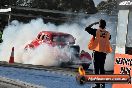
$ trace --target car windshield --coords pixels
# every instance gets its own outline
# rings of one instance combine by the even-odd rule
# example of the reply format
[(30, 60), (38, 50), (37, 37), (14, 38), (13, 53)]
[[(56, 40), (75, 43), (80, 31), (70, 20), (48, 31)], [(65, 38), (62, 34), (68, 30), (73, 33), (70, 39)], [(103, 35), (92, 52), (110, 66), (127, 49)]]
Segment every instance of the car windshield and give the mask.
[(74, 43), (75, 42), (73, 37), (70, 35), (54, 35), (53, 38), (53, 42), (59, 42), (70, 43)]

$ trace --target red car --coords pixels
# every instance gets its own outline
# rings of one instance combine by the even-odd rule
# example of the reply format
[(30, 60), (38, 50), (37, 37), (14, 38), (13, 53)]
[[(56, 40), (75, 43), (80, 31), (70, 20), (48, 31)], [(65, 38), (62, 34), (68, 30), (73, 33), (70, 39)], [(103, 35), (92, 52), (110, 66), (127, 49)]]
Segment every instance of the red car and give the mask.
[[(79, 58), (80, 47), (77, 45), (75, 45), (75, 39), (72, 35), (65, 33), (59, 32), (47, 31), (43, 31), (39, 33), (36, 39), (33, 40), (30, 44), (26, 45), (25, 50), (33, 48), (31, 49), (34, 49), (40, 45), (42, 44), (46, 44), (52, 47), (60, 47), (58, 48), (63, 49), (65, 46), (67, 49), (67, 51), (66, 52), (70, 52), (71, 54), (72, 55), (68, 57), (73, 58)], [(64, 52), (64, 56), (66, 56), (66, 53), (65, 54)], [(58, 57), (63, 57), (61, 56), (60, 56)]]
[(35, 48), (39, 46), (40, 44), (44, 43), (54, 47), (54, 46), (58, 46), (63, 47), (67, 45), (74, 45), (75, 43), (75, 39), (72, 35), (65, 33), (59, 32), (47, 31), (44, 31), (40, 32), (35, 40), (33, 40), (30, 44), (26, 45), (25, 49), (30, 48)]
[[(81, 61), (80, 56), (79, 52), (80, 54), (80, 49), (79, 45), (75, 45), (75, 39), (72, 35), (65, 33), (59, 32), (47, 31), (43, 31), (39, 33), (36, 39), (31, 42), (30, 44), (26, 45), (25, 50), (29, 49), (30, 48), (34, 49), (35, 48), (42, 44), (47, 44), (52, 47), (55, 47), (56, 46), (60, 48), (61, 49), (63, 49), (65, 47), (67, 48), (67, 52), (70, 52), (71, 53), (69, 57), (67, 57), (72, 59), (70, 60), (75, 60), (77, 59), (79, 60), (80, 59)], [(64, 55), (66, 55), (65, 52)]]

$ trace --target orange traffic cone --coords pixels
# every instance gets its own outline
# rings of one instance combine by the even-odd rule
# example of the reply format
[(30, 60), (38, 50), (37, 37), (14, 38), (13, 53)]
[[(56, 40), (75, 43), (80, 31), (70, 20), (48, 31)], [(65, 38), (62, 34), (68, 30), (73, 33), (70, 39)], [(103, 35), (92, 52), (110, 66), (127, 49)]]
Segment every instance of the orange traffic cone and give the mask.
[(14, 47), (12, 47), (12, 50), (11, 55), (9, 61), (9, 63), (14, 63)]

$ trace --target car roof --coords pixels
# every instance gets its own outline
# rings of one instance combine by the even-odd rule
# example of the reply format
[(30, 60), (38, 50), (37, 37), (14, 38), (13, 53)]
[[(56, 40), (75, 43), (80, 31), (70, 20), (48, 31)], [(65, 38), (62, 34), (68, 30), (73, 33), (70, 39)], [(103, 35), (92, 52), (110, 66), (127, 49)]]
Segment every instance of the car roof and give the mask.
[(49, 35), (69, 35), (71, 34), (61, 32), (49, 31), (43, 31), (38, 34), (44, 34), (42, 33)]

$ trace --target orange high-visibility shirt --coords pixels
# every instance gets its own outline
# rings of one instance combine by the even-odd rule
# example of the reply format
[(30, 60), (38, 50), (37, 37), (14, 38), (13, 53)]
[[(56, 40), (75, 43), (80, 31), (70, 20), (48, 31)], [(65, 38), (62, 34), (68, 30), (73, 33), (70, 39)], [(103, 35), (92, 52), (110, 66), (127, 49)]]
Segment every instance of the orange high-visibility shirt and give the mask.
[(110, 33), (107, 31), (103, 29), (97, 29), (96, 33), (96, 37), (94, 38), (93, 36), (88, 45), (88, 47), (90, 50), (94, 50), (99, 52), (110, 53), (112, 52), (112, 50), (109, 39), (110, 37)]

